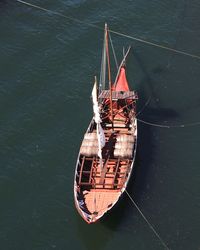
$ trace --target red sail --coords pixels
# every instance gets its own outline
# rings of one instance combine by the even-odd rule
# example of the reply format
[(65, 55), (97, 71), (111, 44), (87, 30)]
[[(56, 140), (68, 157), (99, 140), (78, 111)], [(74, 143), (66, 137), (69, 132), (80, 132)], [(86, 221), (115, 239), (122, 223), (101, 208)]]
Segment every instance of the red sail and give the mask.
[(116, 84), (115, 91), (129, 91), (128, 80), (127, 82), (126, 76), (125, 67), (121, 67), (117, 82)]

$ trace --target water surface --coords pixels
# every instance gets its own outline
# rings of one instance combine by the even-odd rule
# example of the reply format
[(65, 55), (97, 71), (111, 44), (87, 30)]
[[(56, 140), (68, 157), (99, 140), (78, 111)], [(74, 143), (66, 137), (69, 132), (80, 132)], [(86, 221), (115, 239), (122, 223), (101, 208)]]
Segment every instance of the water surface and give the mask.
[[(76, 212), (73, 199), (73, 179), (76, 160), (81, 140), (91, 118), (92, 112), (90, 97), (94, 76), (99, 74), (101, 51), (103, 32), (98, 29), (29, 7), (13, 1), (0, 1), (0, 177), (0, 235), (1, 249), (7, 250), (82, 249), (96, 250), (121, 249), (153, 250), (164, 248), (125, 195), (119, 203), (103, 220), (96, 224), (88, 226)], [(155, 227), (170, 249), (190, 250), (200, 249), (199, 230), (200, 204), (199, 195), (200, 165), (199, 148), (200, 140), (199, 127), (192, 127), (168, 129), (148, 126), (139, 122), (138, 149), (134, 174), (129, 185), (128, 190), (146, 216)], [(34, 1), (30, 2), (101, 27), (107, 22), (111, 29), (177, 49), (200, 55), (200, 34), (199, 27), (200, 3), (196, 0), (152, 1), (144, 0), (110, 1), (82, 0)], [(184, 124), (199, 121), (200, 105), (200, 62), (189, 57), (177, 55), (171, 52), (145, 45), (113, 34), (112, 38), (119, 58), (122, 54), (122, 46), (132, 45), (133, 49), (128, 62), (128, 77), (131, 87), (137, 91), (139, 96), (138, 111), (142, 108), (150, 96), (152, 100), (140, 115), (140, 119), (160, 124)]]

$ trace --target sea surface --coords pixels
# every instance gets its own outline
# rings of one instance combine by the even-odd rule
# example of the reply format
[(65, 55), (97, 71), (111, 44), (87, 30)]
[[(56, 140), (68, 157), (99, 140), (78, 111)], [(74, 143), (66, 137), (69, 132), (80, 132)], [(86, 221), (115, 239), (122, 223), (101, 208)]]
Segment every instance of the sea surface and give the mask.
[[(68, 249), (79, 250), (130, 250), (154, 250), (165, 249), (161, 243), (125, 194), (113, 210), (99, 222), (93, 225), (87, 225), (76, 211), (73, 198), (73, 182), (76, 160), (81, 140), (92, 116), (92, 108), (90, 96), (95, 74), (99, 77), (104, 23), (107, 22), (111, 30), (200, 56), (200, 0), (151, 0), (128, 0), (124, 1), (114, 0), (44, 0), (28, 0), (33, 4), (63, 14), (59, 15), (19, 3), (14, 0), (0, 0), (0, 250), (48, 250), (53, 249), (64, 250)], [(134, 171), (127, 190), (168, 247), (175, 250), (200, 250), (200, 125), (172, 128), (163, 128), (138, 122), (138, 144), (137, 157)], [(200, 122), (200, 60), (146, 44), (111, 33), (118, 60), (122, 57), (123, 46), (133, 45), (127, 64), (127, 75), (131, 88), (137, 91), (139, 98), (136, 109), (143, 111), (137, 116), (141, 120), (157, 124), (173, 126)], [(81, 22), (67, 18), (79, 19)]]

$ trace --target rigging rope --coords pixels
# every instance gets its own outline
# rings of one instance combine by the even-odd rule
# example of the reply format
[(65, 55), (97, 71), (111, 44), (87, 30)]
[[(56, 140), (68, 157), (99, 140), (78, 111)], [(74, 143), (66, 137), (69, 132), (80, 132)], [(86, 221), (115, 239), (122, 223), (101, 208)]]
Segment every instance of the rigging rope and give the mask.
[(147, 100), (142, 108), (136, 113), (136, 117), (143, 112), (146, 107), (147, 107), (151, 100), (152, 96), (150, 96)]
[(156, 231), (152, 225), (144, 215), (143, 213), (135, 202), (126, 189), (125, 190), (125, 191), (127, 195), (140, 214), (143, 218), (150, 228), (154, 233), (160, 241), (165, 248), (165, 249), (169, 250), (168, 246), (166, 244), (162, 239), (158, 233)]
[(182, 128), (196, 126), (200, 125), (200, 122), (188, 123), (188, 124), (172, 125), (166, 125), (158, 124), (150, 122), (145, 121), (138, 118), (137, 119), (138, 121), (142, 123), (156, 127), (165, 128)]
[(159, 44), (154, 43), (140, 38), (135, 37), (121, 33), (113, 30), (109, 30), (110, 32), (115, 34), (118, 35), (134, 40), (142, 43), (146, 43), (145, 44), (157, 47), (167, 50), (171, 51), (175, 53), (180, 54), (187, 56), (189, 56), (193, 58), (199, 59), (200, 61), (200, 56), (193, 54), (183, 51), (182, 51), (175, 49)]
[[(119, 32), (113, 30), (109, 30), (109, 32), (120, 36), (125, 37), (129, 39), (135, 40), (135, 41), (139, 42), (156, 47), (163, 49), (179, 54), (187, 56), (200, 60), (200, 56), (198, 55), (197, 55), (183, 51), (171, 48), (167, 46), (151, 42), (137, 37), (132, 36)], [(79, 20), (79, 19), (68, 16), (60, 13), (61, 12), (54, 11), (41, 7), (37, 5), (32, 4), (21, 0), (15, 0), (18, 2), (26, 5), (32, 7), (45, 11), (50, 14), (52, 14), (60, 16), (69, 20), (74, 21), (78, 23), (86, 25), (100, 30), (105, 30), (100, 27), (91, 23)]]
[(115, 51), (111, 37), (110, 35), (109, 38), (112, 50), (115, 62), (116, 66), (117, 71), (119, 67), (117, 60), (116, 54)]
[(40, 10), (42, 10), (50, 14), (56, 15), (67, 19), (73, 21), (78, 22), (76, 23), (84, 24), (88, 26), (90, 26), (97, 29), (103, 30), (103, 29), (95, 25), (84, 21), (84, 22), (76, 18), (71, 17), (63, 14), (59, 12), (50, 10), (34, 4), (32, 4), (28, 2), (20, 0), (15, 0), (18, 2), (34, 8), (36, 8)]

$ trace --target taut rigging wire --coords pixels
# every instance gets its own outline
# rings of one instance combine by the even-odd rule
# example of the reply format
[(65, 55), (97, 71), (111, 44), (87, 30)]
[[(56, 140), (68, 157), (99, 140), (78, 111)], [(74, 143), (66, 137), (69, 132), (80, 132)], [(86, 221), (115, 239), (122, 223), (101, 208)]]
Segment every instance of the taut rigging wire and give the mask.
[(156, 236), (160, 241), (164, 247), (165, 249), (169, 250), (168, 246), (166, 244), (160, 236), (152, 225), (145, 216), (141, 210), (133, 199), (130, 195), (126, 189), (125, 190), (125, 191), (127, 195), (140, 214), (143, 218), (147, 224), (154, 233)]
[[(134, 40), (138, 42), (144, 43), (144, 44), (156, 47), (170, 51), (178, 54), (187, 56), (200, 60), (200, 56), (198, 55), (192, 54), (185, 51), (181, 51), (176, 49), (171, 48), (167, 46), (151, 42), (140, 38), (125, 34), (117, 31), (111, 30), (109, 28), (109, 32), (120, 36), (125, 37), (129, 39)], [(69, 20), (74, 21), (78, 23), (86, 25), (100, 30), (105, 30), (100, 27), (91, 23), (79, 20), (80, 19), (75, 18), (59, 13), (60, 12), (50, 10), (34, 4), (29, 3), (25, 1), (19, 0), (15, 0), (18, 2), (26, 5), (32, 7), (45, 11), (50, 14), (52, 14), (65, 18)]]
[(158, 124), (150, 122), (145, 121), (141, 119), (137, 118), (138, 121), (147, 125), (154, 126), (154, 127), (167, 128), (182, 128), (195, 126), (200, 125), (200, 122), (196, 122), (183, 124), (177, 125), (166, 125)]
[(118, 35), (134, 40), (142, 43), (156, 47), (163, 49), (168, 50), (175, 53), (180, 54), (194, 58), (200, 60), (200, 56), (186, 52), (171, 48), (170, 47), (159, 44), (154, 43), (140, 38), (135, 37), (121, 33), (113, 30), (109, 30), (110, 32), (115, 34)]

